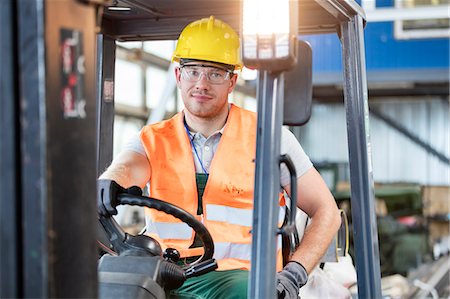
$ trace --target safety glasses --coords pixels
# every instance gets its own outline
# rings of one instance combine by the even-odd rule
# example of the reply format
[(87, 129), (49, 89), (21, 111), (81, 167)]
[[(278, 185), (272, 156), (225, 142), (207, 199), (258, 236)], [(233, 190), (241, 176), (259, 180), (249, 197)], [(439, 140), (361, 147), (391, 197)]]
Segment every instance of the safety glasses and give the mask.
[(201, 78), (203, 73), (209, 83), (214, 84), (222, 84), (230, 79), (232, 72), (220, 68), (209, 66), (190, 65), (180, 66), (181, 76), (184, 80), (192, 82), (198, 82)]

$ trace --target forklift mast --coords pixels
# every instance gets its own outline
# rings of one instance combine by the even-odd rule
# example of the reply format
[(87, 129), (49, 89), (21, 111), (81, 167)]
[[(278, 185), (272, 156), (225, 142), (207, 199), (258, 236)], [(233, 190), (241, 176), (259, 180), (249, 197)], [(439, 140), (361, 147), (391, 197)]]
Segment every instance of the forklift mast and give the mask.
[[(97, 297), (95, 233), (95, 216), (96, 178), (112, 160), (114, 112), (114, 73), (116, 41), (175, 40), (186, 25), (194, 20), (212, 15), (229, 24), (238, 32), (240, 28), (241, 1), (127, 0), (69, 0), (63, 1), (41, 0), (2, 0), (0, 4), (0, 37), (2, 41), (0, 56), (4, 64), (0, 71), (2, 116), (0, 120), (1, 148), (0, 162), (2, 194), (0, 216), (2, 231), (0, 243), (0, 297)], [(359, 298), (381, 298), (379, 256), (374, 201), (363, 30), (365, 23), (365, 13), (354, 0), (298, 0), (298, 35), (336, 33), (341, 40), (344, 75), (343, 85), (347, 122), (352, 209)], [(249, 292), (249, 298), (269, 298), (275, 296), (275, 265), (267, 261), (275, 261), (276, 217), (275, 200), (269, 208), (261, 202), (271, 202), (279, 187), (279, 172), (280, 136), (283, 114), (283, 73), (260, 71), (257, 90), (258, 121), (253, 242)], [(130, 8), (126, 11), (109, 9), (110, 6)]]

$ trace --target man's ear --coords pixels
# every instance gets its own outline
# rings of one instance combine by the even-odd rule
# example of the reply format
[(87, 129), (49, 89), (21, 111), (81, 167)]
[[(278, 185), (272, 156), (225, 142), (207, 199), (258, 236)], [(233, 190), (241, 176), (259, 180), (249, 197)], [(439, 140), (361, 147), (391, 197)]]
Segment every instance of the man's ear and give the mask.
[(234, 89), (237, 83), (238, 75), (236, 74), (232, 74), (231, 79), (230, 77), (229, 84), (228, 93), (231, 93)]
[(181, 71), (179, 67), (175, 67), (174, 69), (176, 81), (178, 88), (182, 87), (180, 85), (181, 75)]

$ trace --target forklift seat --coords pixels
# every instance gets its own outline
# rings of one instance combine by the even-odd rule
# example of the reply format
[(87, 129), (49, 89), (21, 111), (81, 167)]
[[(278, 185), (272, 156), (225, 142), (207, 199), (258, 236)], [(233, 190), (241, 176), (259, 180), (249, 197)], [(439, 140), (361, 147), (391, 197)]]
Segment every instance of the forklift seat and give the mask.
[[(344, 211), (341, 210), (341, 226), (320, 262), (320, 265), (315, 268), (309, 273), (306, 285), (301, 288), (299, 294), (300, 298), (350, 298), (351, 294), (349, 287), (353, 286), (356, 282), (356, 271), (352, 259), (348, 253), (349, 240), (348, 235), (348, 226), (347, 217)], [(301, 241), (305, 231), (311, 220), (305, 212), (297, 208), (296, 215), (296, 230), (290, 238), (282, 238), (283, 242), (283, 264), (287, 263), (292, 252), (297, 248)], [(286, 214), (290, 213), (286, 205)]]
[[(340, 210), (341, 220), (341, 225), (336, 235), (321, 260), (321, 264), (328, 262), (339, 262), (339, 257), (348, 256), (349, 240), (349, 236), (347, 216), (343, 210)], [(296, 230), (291, 236), (282, 238), (283, 244), (282, 243), (283, 253), (283, 264), (285, 265), (288, 261), (290, 256), (299, 245), (303, 237), (305, 231), (307, 227), (312, 221), (305, 212), (298, 208), (296, 209)], [(289, 204), (286, 204), (285, 208), (286, 210), (285, 217), (288, 218), (289, 213)], [(286, 198), (286, 202), (291, 199)]]

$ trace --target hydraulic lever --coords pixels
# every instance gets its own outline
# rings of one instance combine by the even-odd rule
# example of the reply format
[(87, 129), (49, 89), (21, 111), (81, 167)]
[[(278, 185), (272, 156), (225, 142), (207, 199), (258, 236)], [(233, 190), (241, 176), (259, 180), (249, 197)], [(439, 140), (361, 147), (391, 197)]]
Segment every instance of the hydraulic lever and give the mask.
[(188, 267), (185, 271), (185, 277), (186, 279), (202, 275), (212, 271), (218, 268), (217, 261), (214, 259), (210, 259), (192, 266)]

